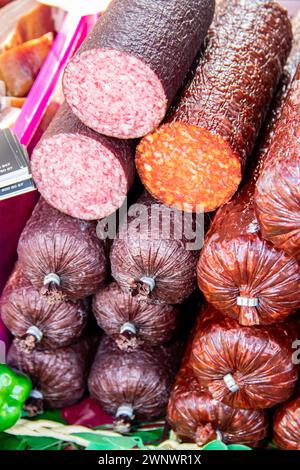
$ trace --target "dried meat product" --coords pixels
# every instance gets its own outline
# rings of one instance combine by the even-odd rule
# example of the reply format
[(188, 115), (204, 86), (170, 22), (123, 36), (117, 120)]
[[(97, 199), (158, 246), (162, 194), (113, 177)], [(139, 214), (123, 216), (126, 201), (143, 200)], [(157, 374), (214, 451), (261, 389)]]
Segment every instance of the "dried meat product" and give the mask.
[(172, 391), (169, 401), (167, 419), (172, 428), (180, 437), (194, 441), (198, 446), (202, 446), (211, 440), (220, 439), (227, 444), (239, 443), (255, 447), (266, 437), (268, 423), (266, 413), (262, 410), (249, 410), (233, 408), (220, 402), (213, 398), (208, 391), (204, 389), (192, 375), (185, 375), (180, 384), (176, 384)]
[(262, 237), (255, 213), (254, 206), (254, 196), (255, 178), (232, 199), (218, 210), (207, 234), (197, 267), (198, 284), (208, 301), (224, 314), (238, 320), (241, 325), (260, 325), (275, 323), (283, 320), (300, 307), (300, 269), (296, 260), (281, 250), (276, 248)]
[(279, 448), (285, 450), (300, 450), (300, 397), (282, 405), (275, 415), (273, 428), (274, 436), (275, 441)]
[(166, 207), (157, 203), (149, 194), (144, 193), (135, 205), (130, 207), (127, 226), (121, 228), (118, 235), (113, 243), (110, 256), (112, 275), (124, 291), (128, 291), (139, 300), (155, 303), (161, 303), (176, 304), (181, 303), (194, 291), (196, 284), (196, 266), (200, 250), (193, 248), (193, 236), (195, 239), (195, 233), (192, 229), (191, 238), (185, 230), (181, 219), (178, 223), (177, 216), (182, 217), (182, 213), (173, 211)]
[(266, 0), (228, 0), (220, 3), (214, 22), (209, 34), (208, 45), (181, 97), (162, 127), (142, 140), (137, 149), (136, 166), (143, 184), (152, 195), (165, 204), (187, 211), (213, 211), (229, 200), (236, 191), (241, 181), (246, 160), (250, 155), (283, 70), (291, 45), (292, 35), (291, 26), (286, 10), (276, 3)]
[(0, 54), (0, 79), (4, 81), (8, 91), (12, 96), (19, 97), (25, 97), (31, 89), (35, 79), (50, 51), (53, 43), (53, 33), (48, 33), (39, 38), (24, 43), (14, 48)]
[(39, 190), (48, 203), (62, 212), (74, 217), (86, 220), (94, 220), (103, 218), (110, 215), (121, 207), (133, 182), (135, 173), (133, 157), (133, 148), (128, 142), (105, 137), (84, 126), (65, 103), (62, 106), (36, 148), (33, 153), (31, 163), (32, 174)]
[(112, 0), (106, 11), (82, 46), (66, 68), (63, 81), (65, 96), (74, 113), (89, 127), (103, 134), (119, 138), (138, 138), (157, 128), (165, 116), (168, 107), (182, 83), (202, 43), (212, 20), (215, 0), (184, 0), (179, 2), (175, 0)]
[(24, 275), (34, 287), (50, 300), (75, 300), (84, 298), (95, 293), (105, 280), (107, 272), (107, 264), (103, 241), (96, 236), (96, 223), (74, 219), (63, 214), (49, 206), (42, 198), (37, 205), (20, 238), (18, 246), (18, 257)]
[(94, 355), (95, 344), (90, 342), (85, 338), (77, 343), (68, 347), (61, 348), (54, 350), (37, 351), (37, 350), (27, 353), (19, 349), (15, 341), (9, 350), (7, 360), (8, 365), (21, 371), (29, 375), (33, 383), (35, 392), (32, 396), (32, 401), (29, 401), (27, 409), (31, 414), (35, 414), (43, 408), (60, 408), (72, 405), (81, 399), (86, 389), (87, 379), (90, 365)]
[(54, 33), (55, 29), (54, 20), (52, 16), (52, 10), (50, 6), (45, 5), (41, 4), (37, 4), (34, 8), (30, 9), (27, 13), (21, 16), (17, 21), (17, 23), (12, 33), (5, 43), (4, 45), (6, 49), (10, 49), (20, 45), (21, 44), (34, 39), (37, 39), (44, 35), (48, 33)]
[(290, 398), (294, 390), (298, 376), (298, 367), (292, 360), (293, 351), (292, 347), (297, 335), (297, 328), (293, 323), (279, 324), (266, 327), (242, 327), (233, 319), (223, 317), (209, 305), (203, 314), (204, 318), (193, 342), (190, 360), (190, 365), (196, 378), (211, 394), (213, 398), (235, 408), (254, 409), (269, 408)]
[(300, 59), (300, 14), (293, 21), (293, 30), (294, 36), (292, 50), (284, 70), (280, 85), (269, 113), (253, 159), (252, 167), (249, 172), (248, 182), (234, 198), (231, 202), (219, 209), (206, 239), (198, 265), (198, 283), (207, 300), (223, 313), (236, 319), (243, 325), (268, 324), (283, 320), (300, 306), (300, 295), (299, 291), (300, 273), (297, 263), (280, 249), (276, 249), (262, 237), (259, 225), (255, 214), (254, 199), (255, 184), (268, 151), (293, 77)]
[(280, 118), (278, 122), (261, 171), (256, 185), (255, 198), (256, 213), (261, 227), (262, 236), (273, 243), (278, 248), (300, 261), (300, 165), (299, 148), (300, 126), (299, 114), (300, 106), (300, 65), (299, 65), (292, 84)]
[(143, 302), (138, 302), (136, 298), (121, 290), (122, 289), (114, 282), (99, 290), (93, 300), (93, 311), (98, 324), (105, 332), (105, 333), (113, 338), (120, 349), (125, 350), (135, 349), (141, 345), (154, 346), (160, 345), (168, 341), (172, 336), (177, 325), (179, 309), (175, 306), (166, 304), (150, 304)]
[(1, 318), (8, 329), (17, 339), (16, 341), (20, 349), (27, 351), (31, 351), (36, 348), (41, 349), (53, 349), (61, 347), (68, 346), (76, 341), (82, 334), (86, 325), (88, 316), (88, 307), (87, 303), (82, 301), (72, 302), (50, 302), (45, 298), (40, 296), (40, 293), (29, 282), (24, 276), (18, 264), (6, 286), (1, 298), (0, 305)]
[(170, 391), (176, 371), (179, 353), (173, 345), (168, 347), (162, 346), (155, 348), (144, 348), (129, 352), (120, 351), (112, 339), (106, 337), (101, 342), (93, 365), (90, 374), (88, 383), (91, 396), (99, 402), (105, 411), (115, 416), (114, 426), (116, 431), (123, 433), (129, 433), (133, 419), (149, 420), (163, 416), (166, 410)]

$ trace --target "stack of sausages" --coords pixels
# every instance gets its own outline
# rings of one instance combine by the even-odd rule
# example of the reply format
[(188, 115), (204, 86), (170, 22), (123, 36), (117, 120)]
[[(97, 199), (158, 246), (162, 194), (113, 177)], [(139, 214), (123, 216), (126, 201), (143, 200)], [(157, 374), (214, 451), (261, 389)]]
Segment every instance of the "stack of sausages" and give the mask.
[[(199, 318), (169, 402), (168, 415), (169, 422), (179, 435), (193, 440), (201, 445), (212, 439), (220, 438), (229, 443), (236, 442), (256, 446), (267, 434), (265, 415), (256, 415), (253, 426), (250, 416), (243, 428), (249, 434), (236, 436), (236, 425), (244, 419), (239, 413), (255, 409), (256, 413), (284, 402), (275, 415), (274, 426), (274, 438), (279, 447), (285, 449), (299, 449), (299, 424), (300, 408), (298, 398), (286, 403), (294, 394), (299, 395), (297, 386), (299, 362), (295, 353), (299, 328), (297, 318), (291, 315), (300, 308), (299, 283), (299, 229), (299, 193), (298, 118), (300, 102), (298, 98), (298, 84), (300, 77), (300, 26), (299, 17), (293, 20), (293, 45), (260, 135), (254, 148), (243, 183), (234, 197), (217, 211), (204, 241), (197, 268), (198, 285), (211, 305), (199, 313)], [(216, 136), (229, 129), (237, 105), (234, 97), (211, 108), (209, 99), (205, 110), (201, 102), (211, 69), (200, 61), (194, 80), (189, 84), (180, 104), (171, 116), (170, 121), (149, 139), (153, 148), (169, 134), (173, 133), (177, 123), (193, 125), (193, 144), (197, 138), (195, 130), (213, 123)], [(221, 185), (227, 185), (226, 169), (234, 176), (234, 166), (226, 156), (224, 181), (217, 175), (218, 183), (213, 192), (219, 197)], [(243, 115), (236, 114), (234, 139), (238, 138), (244, 115), (252, 112), (243, 105)], [(209, 96), (223, 92), (223, 87), (210, 87)], [(245, 132), (247, 146), (251, 143), (252, 128)], [(148, 159), (143, 147), (138, 159)], [(225, 88), (224, 74), (219, 77), (227, 94), (230, 87)], [(240, 101), (244, 93), (240, 84), (237, 96)], [(219, 114), (226, 108), (226, 117), (219, 121)], [(144, 139), (141, 144), (151, 153), (150, 147)], [(214, 176), (209, 176), (208, 187), (212, 186)], [(210, 108), (214, 110), (214, 119), (209, 119)], [(222, 42), (225, 36), (218, 34), (216, 40)], [(255, 126), (260, 120), (262, 115), (256, 114)], [(188, 120), (181, 109), (189, 110)], [(279, 29), (268, 27), (268, 34)], [(218, 205), (208, 207), (201, 201), (202, 205), (210, 210)], [(184, 136), (191, 135), (185, 126)], [(262, 2), (248, 2), (249, 9), (253, 4)], [(209, 53), (215, 57), (217, 52), (213, 50)], [(259, 94), (255, 104), (262, 100)], [(233, 73), (234, 63), (229, 69)], [(252, 100), (251, 111), (255, 107)], [(227, 52), (230, 57), (230, 45)]]
[[(19, 262), (4, 292), (1, 305), (2, 320), (16, 337), (8, 360), (29, 373), (36, 381), (46, 406), (62, 406), (83, 396), (88, 368), (98, 339), (84, 334), (91, 304), (98, 325), (104, 332), (88, 378), (89, 393), (113, 416), (116, 431), (129, 433), (133, 419), (151, 419), (164, 416), (168, 403), (168, 421), (178, 435), (202, 445), (214, 439), (256, 447), (262, 444), (269, 430), (266, 410), (290, 399), (296, 388), (299, 369), (292, 357), (299, 326), (292, 316), (300, 306), (300, 192), (300, 166), (297, 148), (299, 137), (300, 23), (297, 17), (292, 25), (285, 9), (273, 0), (221, 0), (215, 9), (215, 0), (112, 0), (107, 10), (67, 66), (63, 78), (65, 102), (32, 155), (31, 169), (42, 198), (21, 236), (18, 249)], [(197, 283), (207, 302), (200, 310), (174, 385), (182, 344), (174, 338), (180, 312), (189, 308), (181, 306), (195, 290)], [(300, 436), (289, 424), (289, 415), (299, 424), (300, 407), (298, 398), (277, 411), (274, 427), (276, 442), (282, 448), (297, 448)], [(145, 190), (133, 192), (136, 168)], [(111, 222), (114, 226), (113, 243), (102, 240)], [(52, 362), (59, 371), (57, 384), (50, 373)], [(127, 195), (135, 202), (126, 210)], [(66, 365), (73, 365), (74, 378)]]

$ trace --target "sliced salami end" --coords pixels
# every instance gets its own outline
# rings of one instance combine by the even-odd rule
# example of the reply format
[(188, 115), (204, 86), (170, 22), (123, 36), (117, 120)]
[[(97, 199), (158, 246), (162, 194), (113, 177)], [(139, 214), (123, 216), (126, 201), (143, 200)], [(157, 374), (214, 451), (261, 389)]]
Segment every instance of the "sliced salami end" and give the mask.
[(66, 69), (64, 76), (64, 90), (68, 98), (68, 102), (75, 114), (89, 127), (103, 134), (120, 138), (138, 138), (156, 129), (166, 114), (168, 102), (162, 83), (153, 70), (146, 64), (136, 57), (121, 51), (105, 49), (99, 50), (93, 49), (76, 56)]
[(228, 143), (221, 137), (203, 128), (180, 122), (174, 122), (162, 126), (158, 131), (145, 137), (138, 146), (136, 157), (136, 167), (144, 185), (153, 196), (166, 205), (174, 207), (181, 210), (197, 212), (207, 212), (212, 211), (230, 199), (237, 189), (241, 181), (242, 173), (242, 161), (233, 151)]
[(132, 147), (126, 142), (108, 138), (98, 134), (87, 128), (75, 117), (67, 106), (63, 105), (38, 146), (33, 153), (31, 163), (32, 173), (39, 190), (47, 202), (60, 211), (73, 217), (86, 220), (95, 220), (108, 216), (118, 209), (123, 203), (134, 178), (134, 165)]

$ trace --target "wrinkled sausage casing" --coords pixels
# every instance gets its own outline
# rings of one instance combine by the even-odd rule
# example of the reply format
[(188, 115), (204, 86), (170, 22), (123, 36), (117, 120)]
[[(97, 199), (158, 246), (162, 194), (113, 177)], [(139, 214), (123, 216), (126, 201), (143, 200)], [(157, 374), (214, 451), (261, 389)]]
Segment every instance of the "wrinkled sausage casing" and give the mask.
[(42, 393), (43, 404), (45, 408), (60, 408), (72, 405), (81, 399), (86, 389), (86, 383), (90, 365), (93, 358), (95, 347), (95, 343), (94, 339), (84, 338), (77, 343), (68, 347), (56, 349), (57, 350), (34, 351), (30, 353), (25, 353), (19, 350), (16, 344), (13, 343), (8, 353), (7, 362), (10, 366), (24, 372), (31, 377), (35, 389)]
[(231, 198), (240, 184), (246, 160), (250, 155), (283, 70), (284, 65), (291, 47), (292, 35), (291, 26), (286, 10), (275, 2), (264, 0), (229, 0), (218, 4), (216, 15), (208, 37), (208, 45), (174, 110), (169, 115), (166, 123), (155, 132), (145, 137), (138, 146), (136, 157), (137, 170), (145, 187), (152, 195), (165, 204), (187, 211), (213, 211)]
[(115, 340), (119, 348), (123, 350), (131, 350), (143, 345), (156, 346), (164, 343), (171, 339), (177, 325), (179, 311), (178, 307), (166, 304), (149, 304), (144, 302), (140, 302), (128, 293), (121, 290), (122, 289), (114, 282), (103, 288), (94, 296), (93, 303), (93, 311), (99, 326), (110, 336)]
[(88, 314), (88, 304), (84, 301), (66, 301), (50, 302), (39, 293), (29, 282), (24, 276), (19, 265), (17, 265), (6, 286), (0, 301), (0, 307), (1, 317), (4, 323), (11, 333), (16, 337), (19, 347), (30, 351), (35, 348), (40, 349), (53, 349), (69, 345), (78, 339), (83, 332), (87, 322)]
[(263, 236), (277, 247), (285, 251), (299, 261), (300, 257), (300, 158), (299, 154), (300, 120), (299, 116), (300, 106), (300, 67), (299, 65), (280, 119), (278, 123), (259, 178), (257, 182), (255, 197), (256, 209)]
[(235, 443), (244, 444), (254, 447), (258, 446), (261, 440), (266, 437), (268, 423), (266, 413), (262, 410), (246, 410), (233, 408), (214, 399), (207, 390), (202, 387), (193, 376), (188, 374), (184, 370), (184, 375), (179, 382), (175, 384), (169, 400), (167, 420), (177, 434), (183, 438), (190, 439), (200, 446), (204, 445), (208, 442), (215, 439), (221, 438), (224, 443), (231, 444)]
[(232, 407), (248, 409), (258, 409), (269, 408), (290, 398), (294, 390), (298, 376), (299, 367), (293, 363), (293, 352), (292, 345), (297, 336), (297, 327), (292, 323), (273, 325), (266, 327), (242, 327), (233, 319), (224, 317), (209, 306), (203, 314), (201, 326), (198, 330), (193, 342), (190, 363), (193, 373), (200, 383), (207, 388), (214, 398)]
[(110, 215), (121, 207), (133, 182), (135, 171), (133, 157), (133, 146), (125, 141), (105, 137), (86, 127), (71, 111), (68, 105), (64, 102), (32, 154), (31, 165), (33, 177), (41, 194), (48, 203), (62, 212), (73, 217), (85, 220), (97, 220)]
[(276, 127), (281, 115), (293, 77), (300, 59), (300, 14), (293, 19), (293, 45), (291, 53), (285, 66), (277, 92), (266, 120), (251, 163), (246, 184), (234, 197), (230, 202), (219, 209), (207, 235), (197, 268), (198, 276), (198, 285), (203, 292), (207, 300), (223, 313), (236, 319), (243, 325), (269, 324), (281, 321), (300, 307), (300, 294), (299, 290), (300, 272), (297, 262), (263, 238), (255, 212), (254, 196), (255, 186), (258, 177), (273, 139)]
[(168, 346), (160, 346), (156, 348), (144, 348), (129, 352), (120, 351), (112, 340), (107, 337), (101, 341), (89, 378), (89, 390), (93, 398), (99, 401), (105, 411), (115, 416), (115, 429), (121, 432), (129, 432), (132, 419), (145, 419), (149, 420), (163, 416), (166, 410), (171, 387), (176, 371), (180, 355), (176, 345)]
[[(149, 194), (144, 193), (138, 201), (138, 205), (131, 206), (128, 213), (128, 224), (119, 230), (119, 234), (113, 243), (110, 256), (112, 275), (122, 289), (129, 292), (139, 300), (154, 303), (180, 304), (192, 293), (196, 286), (196, 267), (199, 254), (199, 248), (195, 242), (198, 234), (205, 227), (199, 225), (199, 232), (197, 225), (190, 220), (192, 230), (191, 237), (185, 232), (182, 212), (172, 210), (158, 203)], [(132, 213), (137, 209), (137, 217)], [(178, 224), (176, 216), (181, 218)], [(166, 231), (162, 226), (166, 222)]]
[(280, 449), (287, 450), (300, 450), (300, 397), (299, 397), (281, 406), (279, 410), (275, 414), (273, 427), (274, 437), (276, 443)]
[(119, 138), (135, 138), (140, 137), (157, 128), (164, 117), (168, 107), (182, 83), (203, 41), (213, 17), (215, 0), (209, 0), (119, 0), (113, 0), (77, 53), (67, 66), (63, 78), (64, 94), (74, 113), (89, 127), (103, 134)]
[(281, 250), (276, 248), (262, 237), (255, 213), (254, 206), (254, 194), (255, 180), (253, 179), (228, 203), (218, 210), (206, 238), (197, 267), (198, 284), (208, 301), (225, 315), (237, 319), (240, 324), (246, 326), (270, 324), (282, 321), (290, 314), (296, 311), (300, 306), (300, 270), (297, 261)]
[(72, 300), (81, 299), (95, 293), (106, 278), (107, 264), (103, 242), (96, 235), (96, 224), (92, 222), (87, 222), (69, 217), (50, 207), (44, 200), (40, 200), (25, 227), (18, 245), (18, 253), (20, 265), (25, 276), (32, 284), (38, 290), (50, 300)]

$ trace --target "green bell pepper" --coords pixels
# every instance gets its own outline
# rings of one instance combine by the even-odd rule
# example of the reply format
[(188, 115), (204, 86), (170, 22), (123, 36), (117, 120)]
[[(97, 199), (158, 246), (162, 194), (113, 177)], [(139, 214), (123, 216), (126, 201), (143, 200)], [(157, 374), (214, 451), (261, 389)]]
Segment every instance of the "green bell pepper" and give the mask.
[(14, 371), (4, 364), (0, 364), (0, 432), (13, 426), (22, 415), (22, 409), (25, 402), (29, 396), (32, 386), (31, 380), (25, 375)]

